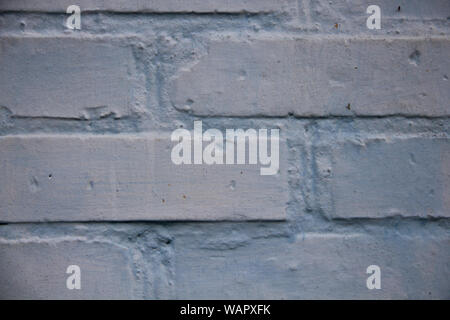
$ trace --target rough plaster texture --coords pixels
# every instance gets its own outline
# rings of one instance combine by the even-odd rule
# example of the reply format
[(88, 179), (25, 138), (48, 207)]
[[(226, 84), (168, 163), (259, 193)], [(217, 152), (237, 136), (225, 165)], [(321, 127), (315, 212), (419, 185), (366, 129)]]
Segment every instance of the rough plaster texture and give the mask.
[[(422, 1), (378, 1), (382, 11), (381, 30), (367, 30), (365, 11), (370, 2), (361, 0), (347, 1), (79, 1), (82, 11), (82, 30), (66, 30), (65, 1), (2, 0), (0, 10), (0, 298), (134, 298), (138, 299), (197, 298), (285, 298), (450, 299), (450, 176), (449, 31), (450, 3), (444, 0)], [(257, 166), (209, 166), (175, 167), (170, 161), (170, 133), (177, 128), (192, 129), (194, 120), (201, 120), (204, 128), (279, 128), (282, 137), (279, 175), (262, 177)], [(81, 266), (81, 290), (66, 289), (66, 267), (73, 264)], [(381, 290), (366, 289), (366, 268), (373, 263), (381, 267)]]

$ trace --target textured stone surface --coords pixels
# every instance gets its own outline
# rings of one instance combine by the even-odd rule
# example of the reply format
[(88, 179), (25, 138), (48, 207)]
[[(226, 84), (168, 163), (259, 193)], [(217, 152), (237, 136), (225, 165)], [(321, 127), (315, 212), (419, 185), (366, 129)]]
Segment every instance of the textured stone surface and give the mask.
[(128, 114), (139, 107), (140, 101), (141, 84), (139, 83), (131, 48), (121, 45), (117, 40), (68, 38), (8, 38), (0, 38), (0, 72), (2, 76), (0, 80), (0, 104), (10, 110), (14, 115), (33, 117), (90, 118), (94, 113), (102, 117), (111, 115), (118, 117)]
[(183, 69), (174, 81), (173, 101), (176, 108), (200, 115), (245, 116), (285, 116), (289, 114), (300, 116), (363, 115), (413, 115), (436, 116), (449, 115), (450, 83), (445, 78), (450, 72), (448, 64), (444, 63), (450, 50), (450, 42), (446, 39), (398, 39), (394, 41), (383, 39), (315, 39), (235, 41), (213, 42), (209, 44), (208, 53), (189, 69)]
[[(0, 138), (1, 161), (0, 178), (4, 185), (0, 192), (0, 221), (89, 221), (108, 220), (112, 221), (145, 220), (252, 220), (258, 219), (279, 220), (285, 218), (285, 209), (288, 197), (286, 175), (261, 176), (259, 165), (174, 165), (170, 155), (173, 144), (169, 139), (169, 134), (152, 135), (94, 136), (13, 136)], [(286, 165), (282, 162), (280, 169), (286, 171)]]
[[(374, 4), (381, 6), (381, 30), (367, 29), (367, 0), (243, 0), (157, 0), (63, 1), (0, 0), (0, 298), (125, 298), (130, 299), (261, 298), (450, 299), (449, 118), (450, 1), (446, 0), (381, 0)], [(261, 177), (259, 165), (209, 165), (173, 166), (170, 157), (172, 131), (179, 128), (192, 129), (195, 120), (201, 120), (205, 130), (280, 128), (280, 174)], [(66, 268), (74, 263), (82, 268), (81, 290), (66, 289)], [(68, 30), (66, 8), (74, 3), (81, 6), (81, 30)], [(381, 290), (366, 288), (368, 265), (381, 267)]]
[[(450, 139), (434, 139), (415, 137), (403, 137), (393, 138), (387, 137), (355, 141), (340, 141), (324, 148), (332, 148), (329, 160), (324, 156), (318, 156), (318, 162), (322, 164), (331, 163), (327, 177), (322, 180), (323, 184), (328, 186), (331, 194), (330, 216), (342, 218), (362, 217), (379, 218), (393, 216), (434, 217), (450, 217)], [(322, 171), (328, 171), (323, 166)]]
[[(449, 299), (448, 266), (450, 256), (447, 249), (450, 243), (448, 237), (439, 238), (414, 236), (410, 237), (393, 236), (371, 237), (361, 234), (312, 234), (306, 233), (296, 237), (293, 242), (275, 238), (270, 240), (272, 247), (265, 245), (269, 240), (237, 243), (232, 247), (221, 249), (209, 248), (204, 244), (182, 238), (176, 244), (176, 270), (177, 298), (210, 299), (324, 299), (415, 299), (434, 298)], [(366, 286), (366, 268), (374, 264), (381, 268), (381, 290), (368, 290)]]
[[(0, 299), (115, 299), (134, 298), (134, 280), (132, 271), (133, 260), (126, 248), (106, 242), (87, 242), (82, 239), (67, 237), (67, 238), (47, 240), (33, 239), (27, 240), (0, 240)], [(76, 265), (80, 267), (81, 273), (81, 289), (68, 290), (66, 286), (66, 280), (70, 275), (65, 273), (69, 265)]]
[[(324, 26), (328, 25), (330, 29), (340, 29), (338, 31), (356, 32), (367, 31), (366, 24), (366, 20), (369, 14), (366, 14), (367, 7), (372, 4), (380, 6), (381, 12), (381, 29), (375, 32), (383, 32), (390, 29), (397, 31), (399, 29), (409, 28), (416, 29), (420, 23), (435, 22), (440, 20), (445, 22), (450, 12), (450, 3), (445, 0), (431, 0), (427, 1), (415, 0), (402, 0), (398, 1), (382, 0), (372, 3), (362, 0), (351, 0), (335, 1), (320, 0), (316, 1), (312, 1), (310, 7), (312, 20)], [(338, 23), (338, 28), (332, 25)], [(431, 23), (429, 27), (434, 26)]]

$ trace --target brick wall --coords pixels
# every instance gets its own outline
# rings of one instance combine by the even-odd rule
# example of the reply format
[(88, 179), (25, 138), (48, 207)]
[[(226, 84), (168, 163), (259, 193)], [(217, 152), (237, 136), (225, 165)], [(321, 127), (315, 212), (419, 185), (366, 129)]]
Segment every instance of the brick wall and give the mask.
[[(347, 298), (450, 298), (450, 82), (450, 24), (450, 2), (445, 0), (419, 1), (232, 0), (60, 1), (2, 0), (0, 10), (0, 298), (124, 298), (151, 299), (240, 298), (244, 299)], [(204, 128), (280, 128), (280, 164), (278, 175), (263, 176), (256, 165), (209, 165), (175, 166), (170, 159), (170, 133), (177, 128), (193, 129), (194, 120), (202, 120)], [(66, 8), (73, 3), (81, 7), (81, 30), (66, 29)], [(381, 268), (381, 290), (366, 288), (366, 267), (376, 264)], [(368, 30), (366, 8), (373, 3), (381, 7), (381, 30)], [(81, 290), (68, 290), (66, 267), (77, 264), (81, 270)]]

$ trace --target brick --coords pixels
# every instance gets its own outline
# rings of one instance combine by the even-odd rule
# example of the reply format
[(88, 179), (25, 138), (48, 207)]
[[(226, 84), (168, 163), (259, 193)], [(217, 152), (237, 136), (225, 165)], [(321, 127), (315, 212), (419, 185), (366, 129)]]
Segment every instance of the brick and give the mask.
[[(87, 242), (81, 238), (68, 238), (50, 239), (0, 240), (0, 299), (117, 299), (132, 298), (134, 294), (133, 260), (126, 248), (106, 242)], [(67, 289), (66, 281), (70, 274), (66, 274), (68, 265), (79, 265), (81, 272), (81, 289)]]
[[(334, 142), (330, 145), (323, 144), (319, 149), (317, 158), (319, 171), (327, 174), (321, 176), (320, 182), (326, 191), (319, 196), (320, 200), (328, 215), (334, 218), (381, 218), (393, 216), (412, 217), (450, 217), (450, 140), (445, 138), (405, 137), (385, 137), (340, 141)], [(325, 152), (319, 152), (330, 149), (329, 155)], [(325, 204), (328, 198), (331, 204)]]
[[(380, 7), (381, 11), (381, 30), (385, 31), (391, 27), (394, 20), (403, 23), (410, 21), (418, 25), (427, 20), (446, 20), (450, 12), (450, 3), (445, 0), (431, 0), (427, 1), (415, 0), (403, 0), (399, 1), (381, 0), (374, 3)], [(366, 25), (366, 21), (369, 16), (366, 12), (368, 5), (373, 4), (363, 0), (354, 0), (334, 1), (321, 0), (317, 1), (312, 1), (310, 6), (313, 21), (331, 26), (336, 23), (343, 24), (339, 27), (350, 30), (361, 30), (368, 31)], [(421, 31), (426, 32), (426, 30)]]
[(278, 175), (262, 176), (258, 165), (174, 165), (171, 160), (171, 150), (174, 143), (170, 142), (170, 133), (140, 135), (40, 135), (6, 136), (0, 138), (0, 178), (3, 186), (0, 190), (0, 221), (10, 222), (27, 221), (82, 221), (175, 220), (285, 220), (285, 209), (288, 198), (286, 168), (285, 142), (280, 141), (280, 171)]
[(450, 96), (448, 77), (450, 70), (447, 60), (450, 44), (447, 38), (427, 38), (370, 39), (341, 37), (337, 38), (316, 38), (240, 41), (210, 41), (207, 53), (189, 68), (182, 69), (172, 83), (171, 94), (173, 105), (180, 110), (187, 110), (195, 115), (210, 116), (285, 116), (291, 113), (297, 116), (365, 115), (369, 116), (396, 115), (448, 116), (450, 112), (448, 103)]
[[(377, 237), (353, 233), (344, 235), (307, 233), (297, 236), (292, 240), (277, 238), (251, 241), (222, 250), (212, 250), (204, 245), (200, 238), (205, 236), (212, 242), (217, 235), (198, 233), (180, 237), (175, 241), (176, 255), (175, 279), (177, 299), (377, 299), (426, 299), (433, 298), (448, 299), (450, 282), (448, 263), (450, 257), (448, 247), (450, 243), (448, 236), (424, 236), (416, 234), (410, 236), (388, 235)], [(368, 290), (366, 286), (366, 268), (374, 264), (381, 268), (381, 290)], [(229, 236), (230, 244), (233, 236)]]
[[(131, 0), (114, 0), (110, 1), (96, 0), (79, 0), (76, 4), (80, 6), (82, 12), (97, 11), (126, 12), (197, 12), (201, 13), (216, 12), (234, 13), (241, 12), (267, 12), (282, 11), (295, 8), (295, 0), (244, 0), (246, 1), (238, 0), (225, 1), (215, 0), (190, 0), (186, 1), (172, 0), (151, 0), (147, 1)], [(66, 0), (60, 1), (43, 1), (37, 2), (30, 0), (16, 0), (12, 1), (2, 1), (0, 4), (0, 10), (7, 11), (27, 11), (50, 12), (66, 12), (67, 7), (73, 4), (73, 1)]]
[(0, 105), (7, 108), (16, 116), (38, 117), (89, 118), (95, 111), (103, 116), (112, 115), (119, 117), (130, 113), (141, 103), (138, 99), (141, 86), (137, 73), (131, 49), (114, 41), (102, 39), (60, 38), (23, 38), (3, 37), (0, 41), (0, 72), (2, 76), (0, 80)]

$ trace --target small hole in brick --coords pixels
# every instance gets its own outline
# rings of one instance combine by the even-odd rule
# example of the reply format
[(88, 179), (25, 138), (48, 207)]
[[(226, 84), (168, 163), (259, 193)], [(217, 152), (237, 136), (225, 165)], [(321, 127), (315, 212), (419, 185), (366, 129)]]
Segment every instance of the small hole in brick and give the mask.
[(398, 6), (397, 11), (400, 12), (401, 10), (401, 6)]
[(50, 179), (52, 179), (52, 174), (49, 174), (48, 177)]

